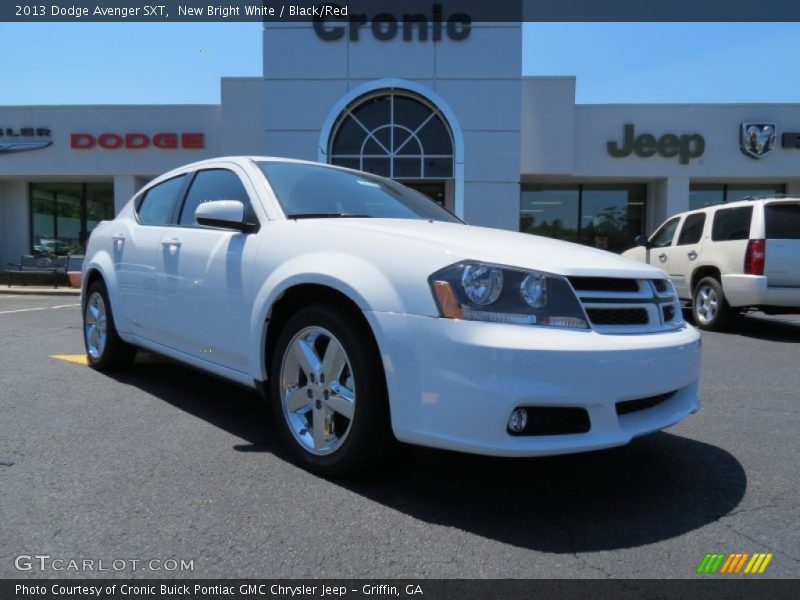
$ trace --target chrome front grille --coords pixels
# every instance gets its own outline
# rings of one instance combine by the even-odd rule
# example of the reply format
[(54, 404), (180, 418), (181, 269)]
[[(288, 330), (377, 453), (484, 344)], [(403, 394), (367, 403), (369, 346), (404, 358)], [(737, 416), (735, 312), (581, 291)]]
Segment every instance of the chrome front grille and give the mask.
[(648, 333), (675, 329), (683, 324), (678, 300), (668, 280), (652, 279), (614, 278), (577, 276), (568, 278), (580, 300), (594, 329), (601, 333), (617, 334), (632, 333)]

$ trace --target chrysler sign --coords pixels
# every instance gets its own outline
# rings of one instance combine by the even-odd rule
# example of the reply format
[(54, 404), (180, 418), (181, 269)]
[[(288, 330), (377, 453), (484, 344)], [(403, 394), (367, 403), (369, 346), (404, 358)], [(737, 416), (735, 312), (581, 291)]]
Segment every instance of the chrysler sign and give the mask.
[(7, 154), (35, 150), (45, 148), (52, 145), (51, 130), (48, 128), (40, 127), (0, 128), (0, 154)]

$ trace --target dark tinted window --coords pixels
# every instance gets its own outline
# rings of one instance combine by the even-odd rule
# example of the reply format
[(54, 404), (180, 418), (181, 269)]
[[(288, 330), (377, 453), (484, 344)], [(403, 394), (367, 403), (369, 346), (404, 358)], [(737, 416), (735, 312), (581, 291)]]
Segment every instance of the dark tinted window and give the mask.
[(800, 204), (775, 204), (765, 206), (766, 230), (766, 239), (800, 239)]
[(143, 224), (152, 225), (163, 225), (168, 224), (173, 210), (177, 201), (186, 176), (182, 175), (159, 184), (147, 191), (143, 199), (140, 203), (138, 211), (140, 220)]
[(240, 200), (247, 209), (249, 205), (249, 199), (244, 187), (238, 175), (231, 171), (223, 169), (212, 169), (198, 172), (195, 177), (186, 196), (179, 221), (180, 225), (192, 225), (196, 223), (195, 212), (198, 206), (203, 203), (214, 200)]
[(680, 234), (678, 238), (677, 245), (684, 245), (695, 244), (699, 242), (702, 236), (706, 218), (705, 213), (697, 213), (687, 216), (683, 224)]
[(284, 212), (289, 218), (368, 217), (402, 219), (427, 219), (441, 221), (458, 222), (457, 218), (429, 198), (393, 181), (327, 167), (298, 163), (277, 162), (260, 162), (259, 166), (265, 174)]
[(671, 245), (673, 239), (680, 219), (678, 216), (666, 222), (651, 238), (651, 246), (656, 247), (666, 247)]
[(750, 226), (753, 209), (752, 206), (716, 210), (714, 217), (712, 232), (712, 240), (717, 241), (744, 240), (749, 238)]

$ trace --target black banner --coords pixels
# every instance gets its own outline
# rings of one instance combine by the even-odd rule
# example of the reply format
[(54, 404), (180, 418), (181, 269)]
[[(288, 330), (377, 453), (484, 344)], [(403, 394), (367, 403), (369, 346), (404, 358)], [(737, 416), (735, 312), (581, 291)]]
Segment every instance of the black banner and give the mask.
[(758, 3), (747, 0), (672, 0), (668, 2), (654, 3), (637, 0), (491, 0), (333, 0), (326, 2), (319, 0), (291, 3), (275, 0), (57, 0), (36, 2), (8, 1), (0, 2), (0, 21), (11, 22), (205, 22), (260, 21), (279, 23), (306, 22), (316, 20), (368, 22), (418, 20), (422, 17), (447, 24), (452, 18), (461, 23), (465, 16), (473, 23), (486, 22), (676, 22), (685, 21), (708, 22), (755, 22), (800, 21), (800, 3), (790, 3), (783, 0), (762, 0)]
[(5, 600), (76, 600), (81, 599), (130, 600), (146, 599), (157, 600), (309, 600), (314, 599), (387, 600), (392, 598), (430, 600), (500, 599), (505, 600), (566, 600), (591, 598), (595, 600), (628, 599), (693, 599), (707, 598), (738, 600), (745, 598), (764, 600), (800, 598), (800, 586), (796, 580), (776, 580), (733, 577), (728, 579), (667, 580), (316, 580), (132, 580), (118, 579), (8, 580), (0, 582), (0, 599)]

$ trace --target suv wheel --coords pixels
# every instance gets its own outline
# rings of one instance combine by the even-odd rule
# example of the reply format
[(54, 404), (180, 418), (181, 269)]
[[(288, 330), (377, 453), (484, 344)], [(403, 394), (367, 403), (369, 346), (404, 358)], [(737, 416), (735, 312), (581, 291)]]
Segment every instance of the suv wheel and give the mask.
[(382, 455), (392, 438), (389, 422), (388, 402), (384, 374), (378, 351), (371, 333), (362, 316), (343, 306), (334, 304), (321, 304), (304, 308), (290, 318), (279, 335), (271, 361), (270, 388), (273, 409), (279, 434), (296, 460), (303, 466), (322, 475), (339, 476), (362, 468)]
[(101, 281), (96, 281), (89, 286), (86, 293), (87, 300), (83, 309), (83, 321), (84, 339), (88, 362), (89, 366), (101, 371), (108, 371), (126, 367), (132, 363), (136, 354), (136, 348), (122, 340), (119, 336), (116, 329), (110, 302), (105, 284)]
[(695, 323), (699, 328), (712, 331), (718, 331), (724, 329), (730, 322), (734, 315), (734, 311), (727, 302), (721, 285), (714, 277), (705, 277), (698, 282), (694, 289), (692, 308), (692, 312)]

